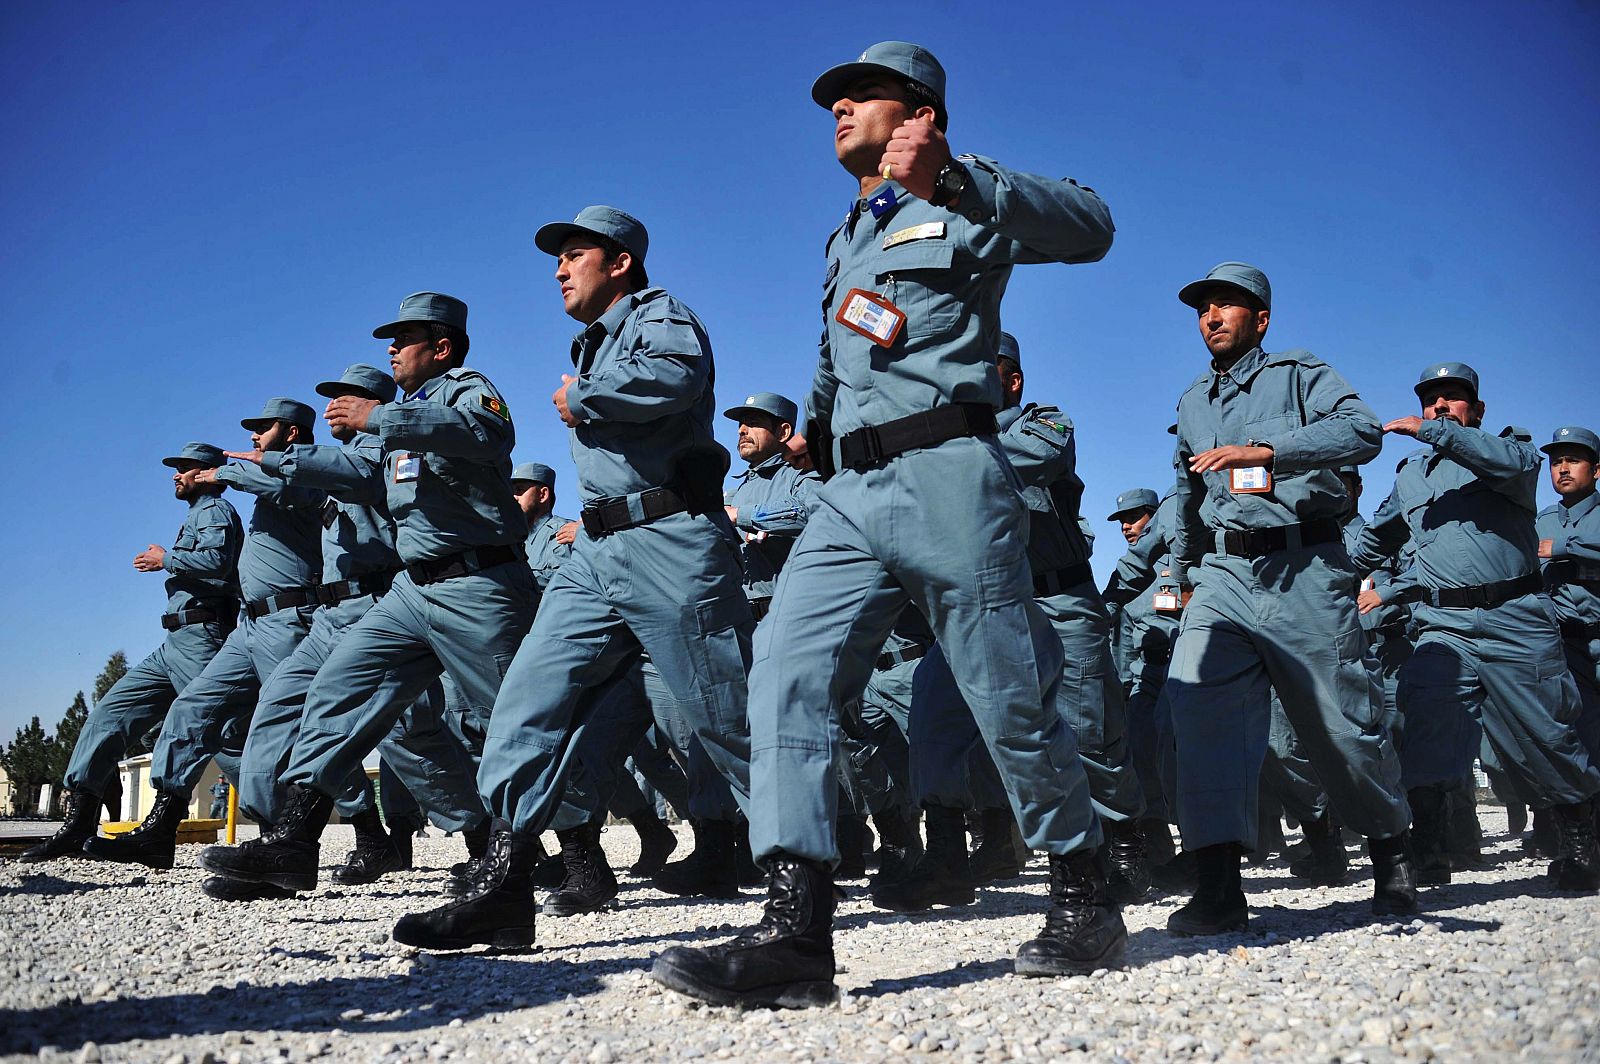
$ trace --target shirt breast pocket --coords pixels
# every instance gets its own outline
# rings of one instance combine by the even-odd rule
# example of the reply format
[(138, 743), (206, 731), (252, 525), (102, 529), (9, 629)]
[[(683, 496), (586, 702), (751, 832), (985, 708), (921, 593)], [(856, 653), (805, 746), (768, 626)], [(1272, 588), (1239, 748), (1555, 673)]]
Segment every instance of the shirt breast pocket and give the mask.
[(950, 327), (958, 319), (961, 309), (960, 301), (955, 294), (951, 267), (954, 255), (954, 247), (945, 241), (912, 241), (886, 251), (879, 256), (876, 275), (879, 291), (906, 315), (906, 336), (915, 338), (937, 333)]

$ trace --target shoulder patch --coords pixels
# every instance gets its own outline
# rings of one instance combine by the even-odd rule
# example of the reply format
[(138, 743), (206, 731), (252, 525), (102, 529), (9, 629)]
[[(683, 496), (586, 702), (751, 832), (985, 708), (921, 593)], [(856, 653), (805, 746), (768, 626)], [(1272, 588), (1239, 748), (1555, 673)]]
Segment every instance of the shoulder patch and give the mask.
[(479, 396), (483, 407), (500, 418), (509, 422), (511, 418), (507, 404), (498, 397), (487, 394)]

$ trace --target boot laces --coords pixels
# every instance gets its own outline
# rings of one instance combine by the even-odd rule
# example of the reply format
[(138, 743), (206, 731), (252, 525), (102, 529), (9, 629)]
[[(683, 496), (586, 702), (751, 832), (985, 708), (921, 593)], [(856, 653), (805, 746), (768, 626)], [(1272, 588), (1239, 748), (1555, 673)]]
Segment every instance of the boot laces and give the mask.
[[(155, 832), (158, 825), (164, 825), (178, 799), (173, 793), (159, 790), (149, 813), (138, 826), (128, 833), (129, 837)], [(185, 801), (183, 811), (187, 812), (187, 805)]]

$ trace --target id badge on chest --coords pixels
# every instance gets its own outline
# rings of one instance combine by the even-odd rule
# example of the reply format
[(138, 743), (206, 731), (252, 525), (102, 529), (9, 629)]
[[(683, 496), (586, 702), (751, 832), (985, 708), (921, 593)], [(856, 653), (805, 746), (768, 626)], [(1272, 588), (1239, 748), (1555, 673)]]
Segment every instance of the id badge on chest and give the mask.
[(1161, 613), (1179, 613), (1182, 609), (1182, 601), (1178, 592), (1172, 589), (1160, 589), (1153, 595), (1152, 604), (1155, 611)]
[(835, 318), (837, 322), (869, 339), (874, 343), (886, 348), (894, 344), (906, 321), (906, 315), (885, 297), (855, 287), (847, 293)]
[(1253, 466), (1230, 469), (1230, 492), (1238, 494), (1268, 493), (1272, 491), (1272, 474), (1265, 466)]
[(405, 453), (396, 455), (393, 477), (395, 484), (413, 482), (419, 479), (422, 468), (422, 455), (413, 453)]
[(1359, 586), (1359, 592), (1375, 591), (1375, 581), (1373, 577), (1369, 576), (1362, 579)]

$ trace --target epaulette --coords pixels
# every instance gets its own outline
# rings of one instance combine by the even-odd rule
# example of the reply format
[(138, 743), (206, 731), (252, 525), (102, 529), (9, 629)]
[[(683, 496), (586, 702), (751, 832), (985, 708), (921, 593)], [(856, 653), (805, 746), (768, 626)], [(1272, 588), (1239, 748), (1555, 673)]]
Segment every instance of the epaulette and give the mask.
[(1533, 436), (1531, 431), (1522, 426), (1508, 425), (1499, 434), (1501, 438), (1510, 438), (1525, 443), (1533, 443)]

